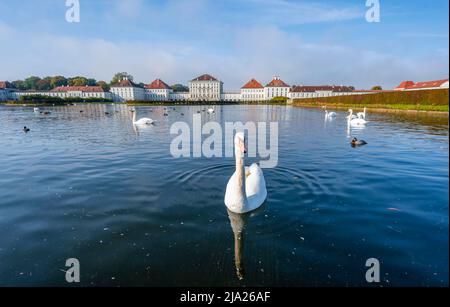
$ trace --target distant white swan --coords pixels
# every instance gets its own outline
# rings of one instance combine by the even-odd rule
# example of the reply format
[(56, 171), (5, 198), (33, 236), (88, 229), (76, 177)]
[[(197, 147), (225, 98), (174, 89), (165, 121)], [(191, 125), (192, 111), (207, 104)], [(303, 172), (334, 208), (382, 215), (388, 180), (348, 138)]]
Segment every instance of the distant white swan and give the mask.
[(267, 195), (266, 182), (261, 168), (256, 164), (254, 164), (249, 167), (244, 167), (244, 156), (246, 152), (245, 143), (245, 137), (243, 133), (237, 133), (235, 137), (235, 142), (236, 170), (230, 179), (226, 188), (225, 203), (229, 210), (235, 213), (245, 213), (250, 212), (260, 207), (265, 202)]
[(155, 123), (155, 121), (149, 118), (142, 118), (138, 120), (136, 118), (136, 111), (137, 110), (133, 109), (131, 111), (133, 114), (133, 118), (132, 120), (134, 125), (140, 126), (147, 125), (151, 125)]
[(35, 106), (34, 111), (36, 113), (40, 112), (40, 110), (37, 106), (36, 108)]
[(215, 109), (214, 108), (210, 108), (207, 110), (209, 114), (215, 113)]
[(328, 112), (328, 110), (325, 110), (325, 117), (328, 119), (334, 118), (338, 115), (334, 112)]
[(349, 110), (350, 113), (348, 117), (347, 118), (348, 120), (348, 124), (351, 126), (363, 126), (368, 122), (365, 119), (359, 118), (354, 115), (352, 109)]
[(363, 112), (361, 112), (357, 113), (357, 117), (362, 119), (366, 119), (366, 112), (367, 108), (365, 107)]

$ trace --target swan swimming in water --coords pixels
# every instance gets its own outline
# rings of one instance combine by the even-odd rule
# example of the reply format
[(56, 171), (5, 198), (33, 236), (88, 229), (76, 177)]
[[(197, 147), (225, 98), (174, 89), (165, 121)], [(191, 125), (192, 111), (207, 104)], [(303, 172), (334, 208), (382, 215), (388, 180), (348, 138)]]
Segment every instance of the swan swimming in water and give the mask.
[(209, 114), (211, 114), (215, 113), (215, 112), (214, 108), (210, 108), (207, 110)]
[(130, 111), (133, 113), (133, 118), (132, 120), (134, 125), (142, 126), (145, 125), (151, 125), (155, 123), (155, 121), (149, 118), (142, 118), (138, 120), (136, 120), (136, 110), (134, 108)]
[(359, 118), (354, 115), (352, 109), (349, 109), (350, 114), (349, 115), (347, 118), (348, 120), (348, 124), (351, 126), (363, 126), (368, 122), (365, 119)]
[(357, 117), (361, 119), (366, 119), (366, 112), (367, 108), (365, 107), (364, 106), (364, 111), (362, 112), (357, 113)]
[(334, 118), (338, 115), (334, 112), (328, 112), (328, 110), (325, 110), (325, 115), (326, 119), (329, 119)]
[(239, 132), (236, 135), (234, 140), (236, 161), (236, 170), (230, 179), (226, 188), (225, 203), (227, 207), (231, 212), (238, 213), (245, 213), (250, 212), (260, 207), (265, 201), (267, 197), (267, 192), (265, 179), (261, 168), (256, 164), (254, 164), (249, 167), (244, 167), (244, 156), (246, 152), (245, 143), (245, 138), (244, 133)]

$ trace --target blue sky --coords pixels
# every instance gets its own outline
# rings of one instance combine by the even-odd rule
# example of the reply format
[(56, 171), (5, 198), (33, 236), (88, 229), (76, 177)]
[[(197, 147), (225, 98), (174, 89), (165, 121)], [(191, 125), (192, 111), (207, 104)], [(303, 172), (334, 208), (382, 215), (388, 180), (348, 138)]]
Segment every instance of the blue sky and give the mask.
[(407, 79), (416, 81), (448, 78), (449, 46), (449, 2), (445, 0), (424, 1), (414, 0), (381, 0), (381, 23), (368, 23), (365, 19), (365, 0), (320, 1), (280, 0), (81, 0), (81, 22), (69, 24), (65, 19), (66, 9), (65, 0), (26, 0), (16, 1), (0, 0), (0, 56), (3, 60), (0, 71), (0, 80), (14, 80), (33, 75), (43, 76), (61, 74), (68, 76), (83, 75), (109, 81), (115, 72), (126, 71), (134, 75), (137, 81), (147, 83), (158, 77), (169, 83), (184, 83), (202, 73), (211, 73), (225, 82), (225, 89), (233, 92), (252, 77), (266, 84), (276, 74), (290, 84), (340, 84), (353, 85), (358, 88), (368, 88), (379, 83), (388, 89)]

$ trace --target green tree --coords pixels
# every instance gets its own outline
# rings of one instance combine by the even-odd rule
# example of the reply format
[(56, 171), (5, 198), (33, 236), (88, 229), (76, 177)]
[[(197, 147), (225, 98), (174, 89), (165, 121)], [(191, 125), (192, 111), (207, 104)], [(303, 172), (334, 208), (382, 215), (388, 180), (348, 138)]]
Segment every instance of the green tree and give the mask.
[(51, 89), (51, 78), (49, 77), (42, 79), (38, 81), (37, 81), (36, 85), (36, 89), (39, 90), (43, 91), (47, 91)]
[(98, 83), (97, 82), (95, 79), (91, 78), (88, 78), (90, 79), (87, 79), (87, 85), (90, 86), (94, 86)]
[(12, 87), (16, 89), (23, 90), (27, 89), (26, 88), (26, 85), (24, 81), (22, 80), (17, 80), (12, 82)]
[(62, 76), (53, 76), (50, 81), (50, 85), (52, 89), (58, 87), (63, 86), (67, 86), (68, 84), (68, 82), (66, 78)]
[(28, 90), (36, 90), (37, 88), (37, 84), (41, 79), (39, 77), (33, 76), (28, 78), (24, 80), (25, 85), (25, 89)]
[(181, 84), (174, 84), (176, 85), (172, 85), (171, 87), (174, 92), (189, 92), (189, 87), (186, 86)]
[(134, 79), (134, 77), (126, 72), (118, 72), (120, 73), (116, 73), (112, 80), (110, 84), (113, 85), (119, 83), (121, 81), (126, 78), (131, 81), (135, 80)]
[(108, 85), (105, 81), (99, 81), (95, 84), (98, 86), (103, 87), (101, 88), (105, 91), (109, 91), (110, 89), (109, 83)]
[(78, 76), (79, 77), (70, 78), (68, 81), (68, 85), (71, 86), (84, 86), (88, 85), (88, 80), (87, 78)]
[(382, 90), (382, 87), (378, 85), (373, 87), (372, 86), (372, 90), (378, 90), (378, 91)]

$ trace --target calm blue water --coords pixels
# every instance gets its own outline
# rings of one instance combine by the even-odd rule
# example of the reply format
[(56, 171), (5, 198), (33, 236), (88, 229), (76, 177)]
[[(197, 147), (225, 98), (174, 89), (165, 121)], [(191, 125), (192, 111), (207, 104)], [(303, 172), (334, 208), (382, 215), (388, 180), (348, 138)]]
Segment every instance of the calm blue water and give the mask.
[[(229, 215), (223, 203), (226, 184), (234, 169), (234, 159), (173, 159), (169, 152), (171, 123), (182, 120), (192, 121), (192, 115), (203, 107), (175, 107), (166, 118), (162, 107), (138, 107), (138, 117), (147, 116), (159, 121), (154, 127), (134, 131), (130, 114), (125, 106), (95, 105), (50, 108), (52, 115), (34, 114), (32, 108), (0, 107), (0, 286), (65, 285), (65, 259), (76, 257), (81, 262), (81, 286), (365, 286), (366, 259), (375, 257), (381, 261), (381, 286), (448, 286), (449, 233), (449, 148), (447, 120), (406, 118), (389, 115), (370, 115), (370, 122), (365, 129), (348, 131), (343, 112), (334, 121), (325, 123), (322, 111), (280, 106), (225, 106), (216, 108), (217, 115), (202, 114), (203, 121), (280, 121), (279, 166), (265, 171), (269, 197), (263, 209), (249, 216)], [(234, 259), (235, 240), (242, 256), (244, 280), (238, 280)], [(348, 143), (353, 136), (366, 140), (370, 145), (353, 149)], [(32, 131), (26, 135), (21, 130), (26, 124)]]

